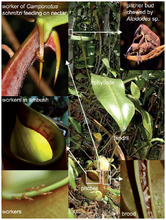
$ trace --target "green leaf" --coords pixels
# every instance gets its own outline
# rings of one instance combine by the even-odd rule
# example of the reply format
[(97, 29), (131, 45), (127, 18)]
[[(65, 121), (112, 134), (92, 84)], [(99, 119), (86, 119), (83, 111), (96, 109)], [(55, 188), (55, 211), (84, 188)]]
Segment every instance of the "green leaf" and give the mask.
[(149, 79), (149, 74), (147, 70), (144, 70), (142, 74), (142, 76), (145, 80), (146, 81), (150, 80)]
[(86, 160), (87, 166), (93, 163), (91, 160), (87, 160), (87, 162)]
[(110, 165), (116, 170), (117, 169), (115, 165), (113, 164)]
[(80, 139), (82, 137), (78, 134), (76, 134), (70, 137), (70, 139), (74, 140), (72, 141), (77, 141), (77, 143)]
[(139, 129), (141, 133), (141, 134), (145, 140), (148, 140), (149, 138), (149, 132), (140, 124), (137, 125), (137, 126)]
[(130, 87), (132, 95), (134, 98), (139, 99), (140, 97), (140, 91), (137, 85), (133, 82), (131, 82), (131, 86)]
[(68, 126), (68, 111), (67, 111), (63, 114), (62, 119), (63, 123), (67, 126)]
[(71, 218), (75, 218), (75, 217), (72, 211), (68, 208), (68, 217)]
[(147, 90), (144, 97), (145, 99), (149, 96), (150, 96), (155, 89), (155, 87), (151, 87), (148, 91)]
[(78, 173), (76, 169), (74, 161), (69, 157), (68, 160), (69, 164), (72, 166), (74, 173), (75, 171), (76, 176), (78, 176)]
[(90, 41), (95, 39), (95, 37), (94, 36), (90, 37), (84, 36), (80, 36), (72, 35), (71, 38), (71, 40), (77, 40), (81, 41), (79, 40), (86, 41)]
[(151, 72), (153, 73), (149, 73), (149, 78), (151, 79), (155, 79), (164, 78), (164, 71), (156, 70), (156, 71)]
[(69, 167), (68, 170), (69, 179), (69, 183), (74, 190), (78, 190), (76, 188), (75, 179), (75, 175), (72, 167), (70, 163), (70, 161), (68, 167)]
[(68, 217), (71, 218), (75, 218), (75, 217), (72, 211), (68, 208)]
[(89, 78), (85, 75), (81, 73), (79, 73), (76, 75), (76, 79), (86, 79)]
[(103, 58), (102, 61), (106, 67), (108, 71), (110, 71), (113, 75), (115, 78), (117, 75), (116, 71), (112, 68), (110, 67), (108, 58)]
[(149, 135), (148, 139), (149, 141), (152, 137), (153, 127), (153, 120), (151, 115), (141, 107), (138, 100), (137, 100), (133, 97), (129, 95), (128, 94), (128, 98), (134, 103), (135, 107), (137, 110), (138, 111), (139, 111), (142, 117), (143, 123), (144, 128), (148, 131)]
[(75, 120), (71, 117), (69, 115), (69, 119), (73, 127), (77, 132), (81, 134), (82, 132), (81, 128), (81, 124)]
[[(75, 89), (69, 88), (68, 91), (69, 89), (69, 93), (78, 97), (76, 92)], [(78, 92), (79, 97), (81, 98), (83, 96)]]
[(95, 56), (95, 47), (93, 43), (93, 45), (90, 43), (88, 43), (87, 46), (86, 51), (87, 49), (87, 56), (90, 58), (87, 63), (89, 64), (87, 65), (92, 65), (93, 67)]
[(75, 164), (73, 160), (69, 157), (68, 160), (69, 164), (75, 169)]
[(109, 3), (109, 5), (112, 11), (116, 14), (117, 12), (117, 7), (113, 4), (115, 3)]
[(143, 76), (138, 76), (136, 79), (136, 83), (139, 88), (140, 89), (141, 89), (145, 86), (146, 82), (144, 78), (141, 77)]
[(125, 131), (132, 118), (134, 114), (135, 109), (133, 104), (125, 95), (125, 89), (123, 81), (120, 79), (114, 79), (97, 75), (91, 74), (91, 81), (93, 90), (97, 98), (108, 112), (115, 120), (119, 126), (121, 130), (121, 131)]
[(143, 145), (140, 145), (144, 147), (139, 151), (141, 159), (144, 160), (148, 157), (147, 156), (149, 150), (152, 146), (152, 145), (149, 141), (149, 143), (143, 141), (143, 142), (140, 143)]
[(88, 68), (93, 68), (95, 66), (89, 65), (86, 66), (86, 64), (77, 64), (75, 67), (78, 69), (82, 69), (87, 67)]
[(74, 144), (72, 147), (72, 149), (76, 149), (76, 150), (80, 149), (81, 145), (81, 141), (76, 142), (72, 139), (74, 138), (70, 138), (71, 142), (72, 140)]
[[(80, 62), (85, 61), (85, 58), (83, 57), (79, 57), (81, 58), (75, 58), (75, 61)], [(90, 58), (91, 57), (86, 57), (86, 60), (89, 60)]]
[(111, 192), (113, 194), (117, 196), (120, 196), (120, 190), (108, 188), (106, 189)]
[(68, 170), (69, 179), (69, 183), (74, 190), (78, 190), (76, 188), (75, 180), (75, 176), (72, 168), (70, 164), (69, 166), (69, 172)]
[(153, 140), (152, 138), (150, 142), (153, 142), (158, 141), (162, 143), (166, 142), (162, 139), (160, 138), (153, 138)]
[(130, 74), (127, 76), (126, 76), (124, 80), (123, 79), (124, 84), (131, 81), (135, 79), (138, 75), (137, 73), (133, 73), (135, 74)]

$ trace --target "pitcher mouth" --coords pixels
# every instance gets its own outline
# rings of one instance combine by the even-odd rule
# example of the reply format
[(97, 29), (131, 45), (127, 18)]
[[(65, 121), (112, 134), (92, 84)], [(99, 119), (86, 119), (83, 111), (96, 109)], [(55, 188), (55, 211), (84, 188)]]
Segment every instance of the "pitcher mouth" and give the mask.
[[(28, 157), (21, 154), (16, 153), (15, 154), (16, 150), (11, 150), (11, 144), (10, 142), (14, 128), (14, 125), (9, 134), (10, 137), (5, 138), (5, 141), (3, 141), (3, 148), (4, 158), (6, 155), (9, 161), (10, 159), (9, 164), (13, 161), (14, 165), (16, 164), (20, 165), (20, 169), (30, 169), (33, 167), (44, 169), (49, 169), (50, 166), (55, 164), (59, 162), (65, 155), (66, 143), (65, 138), (67, 138), (67, 134), (68, 130), (67, 127), (57, 122), (56, 122), (48, 117), (41, 114), (28, 106), (21, 102), (22, 103), (17, 103), (14, 117), (18, 116), (20, 123), (24, 126), (35, 131), (41, 135), (48, 141), (50, 146), (52, 150), (52, 157), (51, 157), (44, 161), (44, 160), (40, 161), (32, 160), (30, 156), (28, 159)], [(21, 151), (24, 151), (24, 148), (22, 147), (22, 143), (21, 141), (20, 147)], [(16, 148), (19, 145), (15, 143), (14, 147)], [(35, 157), (35, 153), (31, 156)], [(14, 123), (15, 125), (16, 123), (16, 118)], [(27, 148), (29, 151), (29, 144)], [(23, 142), (27, 142), (24, 140), (23, 138)], [(39, 155), (37, 154), (36, 154), (37, 157)], [(21, 138), (17, 140), (17, 141), (21, 139)], [(29, 142), (31, 141), (29, 138)]]

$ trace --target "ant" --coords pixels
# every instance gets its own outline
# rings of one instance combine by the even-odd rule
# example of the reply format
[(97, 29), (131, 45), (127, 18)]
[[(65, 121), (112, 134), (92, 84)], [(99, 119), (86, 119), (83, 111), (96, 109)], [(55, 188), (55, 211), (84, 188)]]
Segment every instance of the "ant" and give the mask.
[(22, 194), (22, 195), (24, 199), (28, 199), (29, 201), (33, 201), (33, 199), (32, 198), (27, 196), (24, 194)]

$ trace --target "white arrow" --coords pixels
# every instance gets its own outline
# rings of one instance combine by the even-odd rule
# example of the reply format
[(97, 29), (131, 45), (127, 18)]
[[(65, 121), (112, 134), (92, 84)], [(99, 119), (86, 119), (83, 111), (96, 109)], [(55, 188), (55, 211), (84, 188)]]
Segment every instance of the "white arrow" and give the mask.
[(98, 153), (96, 147), (92, 134), (88, 123), (86, 115), (84, 110), (80, 99), (78, 93), (74, 80), (70, 69), (69, 63), (67, 60), (65, 64), (68, 66), (68, 69), (74, 86), (78, 99), (83, 113), (85, 119), (85, 123), (86, 122), (89, 132), (93, 145), (96, 152), (97, 160), (99, 159)]
[(119, 177), (117, 178), (110, 178), (113, 179), (120, 181), (124, 179), (120, 177)]
[(123, 32), (119, 30), (117, 31), (74, 31), (71, 29), (69, 29), (68, 33), (70, 34), (68, 35), (79, 34), (92, 34), (90, 33), (94, 34), (92, 33), (97, 34), (95, 33), (104, 34), (110, 34), (108, 33), (112, 34), (116, 34), (114, 33), (120, 34)]
[(119, 177), (119, 181), (123, 180), (123, 178)]
[(65, 64), (65, 65), (69, 65), (70, 64), (67, 60)]

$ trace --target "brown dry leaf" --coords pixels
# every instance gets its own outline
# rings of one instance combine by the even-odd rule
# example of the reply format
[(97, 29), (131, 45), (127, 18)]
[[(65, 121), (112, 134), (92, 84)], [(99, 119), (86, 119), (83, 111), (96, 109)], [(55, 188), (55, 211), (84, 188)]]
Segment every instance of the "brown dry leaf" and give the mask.
[(76, 211), (80, 211), (84, 213), (88, 216), (89, 219), (90, 217), (86, 211), (84, 209), (80, 208), (81, 209), (77, 209)]

